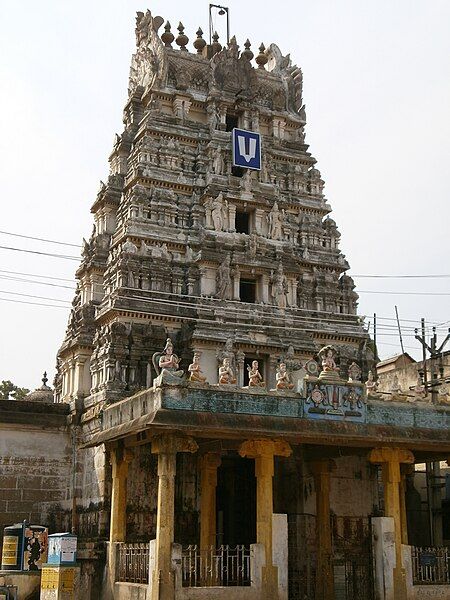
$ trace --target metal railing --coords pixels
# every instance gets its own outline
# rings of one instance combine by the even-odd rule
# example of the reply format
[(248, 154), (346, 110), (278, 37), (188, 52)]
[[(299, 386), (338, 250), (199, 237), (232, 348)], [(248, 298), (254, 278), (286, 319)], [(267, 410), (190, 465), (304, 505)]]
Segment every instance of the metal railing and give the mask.
[(235, 586), (250, 586), (250, 550), (242, 545), (231, 547), (223, 545), (216, 549), (212, 547), (207, 550), (201, 550), (195, 545), (190, 545), (182, 549), (182, 587), (207, 587), (218, 586), (222, 587)]
[(412, 546), (412, 559), (413, 585), (440, 585), (450, 584), (450, 555), (449, 548), (445, 547), (418, 547)]
[(118, 569), (117, 580), (121, 582), (137, 583), (148, 584), (149, 578), (149, 553), (150, 549), (148, 543), (120, 543), (118, 546)]

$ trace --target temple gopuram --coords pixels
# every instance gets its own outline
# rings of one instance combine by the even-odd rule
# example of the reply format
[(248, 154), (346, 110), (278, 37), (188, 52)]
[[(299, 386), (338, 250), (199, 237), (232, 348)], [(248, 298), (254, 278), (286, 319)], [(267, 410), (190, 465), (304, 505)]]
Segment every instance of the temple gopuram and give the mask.
[(306, 141), (302, 70), (274, 44), (253, 48), (249, 40), (221, 42), (216, 33), (208, 44), (200, 28), (190, 42), (181, 22), (176, 28), (149, 12), (136, 14), (136, 50), (132, 57), (122, 132), (116, 135), (109, 159), (109, 174), (93, 201), (93, 234), (84, 241), (74, 300), (64, 340), (58, 352), (53, 411), (65, 406), (69, 456), (67, 495), (50, 506), (55, 529), (78, 535), (79, 588), (85, 600), (221, 600), (402, 600), (421, 597), (418, 583), (414, 535), (407, 536), (412, 507), (406, 488), (416, 465), (450, 458), (450, 405), (430, 403), (417, 393), (404, 398), (379, 393), (376, 374), (377, 351), (357, 310), (357, 293), (324, 190), (324, 182)]

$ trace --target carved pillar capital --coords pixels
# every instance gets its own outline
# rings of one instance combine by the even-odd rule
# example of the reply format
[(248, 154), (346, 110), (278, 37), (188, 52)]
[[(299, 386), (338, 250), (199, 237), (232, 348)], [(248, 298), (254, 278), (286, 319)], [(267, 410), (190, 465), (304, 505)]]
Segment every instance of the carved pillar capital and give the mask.
[(293, 453), (289, 443), (283, 440), (263, 439), (258, 439), (256, 440), (248, 440), (242, 443), (239, 448), (239, 454), (241, 457), (256, 458), (262, 456), (283, 456), (288, 457)]
[(153, 438), (151, 452), (155, 454), (175, 454), (179, 452), (186, 452), (195, 453), (198, 449), (198, 445), (192, 437), (175, 435), (173, 434), (162, 434)]

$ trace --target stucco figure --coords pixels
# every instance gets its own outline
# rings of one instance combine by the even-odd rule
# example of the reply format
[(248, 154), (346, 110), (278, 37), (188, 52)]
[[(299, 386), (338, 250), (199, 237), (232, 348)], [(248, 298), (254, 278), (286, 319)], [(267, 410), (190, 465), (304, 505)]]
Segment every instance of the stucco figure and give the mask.
[(219, 384), (224, 385), (233, 385), (237, 383), (237, 381), (233, 370), (230, 364), (230, 360), (228, 358), (224, 358), (223, 361), (222, 366), (219, 367)]

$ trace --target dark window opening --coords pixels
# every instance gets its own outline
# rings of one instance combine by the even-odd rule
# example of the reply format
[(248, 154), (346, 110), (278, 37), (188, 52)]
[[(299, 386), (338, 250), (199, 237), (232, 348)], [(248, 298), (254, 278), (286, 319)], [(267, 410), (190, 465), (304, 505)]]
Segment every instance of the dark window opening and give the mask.
[(231, 113), (227, 113), (226, 118), (226, 131), (230, 133), (233, 129), (238, 127), (239, 123), (239, 121), (237, 115)]
[(236, 232), (240, 233), (249, 234), (249, 213), (238, 211), (236, 213), (235, 222)]
[(240, 281), (240, 299), (242, 302), (255, 303), (256, 297), (256, 280), (242, 279)]
[(252, 368), (252, 362), (255, 360), (259, 361), (258, 362), (258, 368), (259, 372), (263, 378), (264, 381), (264, 361), (255, 357), (247, 357), (246, 355), (245, 359), (244, 364), (244, 386), (247, 386), (249, 383), (249, 377), (248, 368)]
[(236, 177), (243, 177), (244, 173), (245, 173), (246, 169), (243, 168), (238, 166), (232, 166), (231, 170), (231, 174)]

